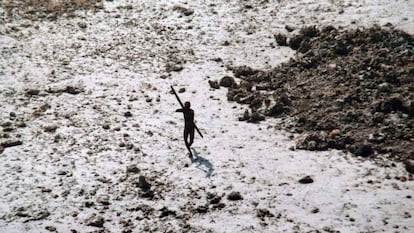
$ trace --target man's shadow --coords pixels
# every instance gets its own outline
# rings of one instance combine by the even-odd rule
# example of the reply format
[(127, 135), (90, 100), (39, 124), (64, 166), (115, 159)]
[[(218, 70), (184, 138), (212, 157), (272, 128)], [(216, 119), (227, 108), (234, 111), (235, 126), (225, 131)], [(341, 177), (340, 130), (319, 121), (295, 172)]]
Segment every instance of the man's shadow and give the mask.
[(192, 163), (197, 163), (196, 168), (197, 168), (205, 172), (206, 172), (206, 176), (209, 177), (211, 176), (214, 170), (212, 163), (208, 160), (200, 156), (198, 152), (193, 148), (191, 148), (193, 155), (193, 156), (191, 159)]

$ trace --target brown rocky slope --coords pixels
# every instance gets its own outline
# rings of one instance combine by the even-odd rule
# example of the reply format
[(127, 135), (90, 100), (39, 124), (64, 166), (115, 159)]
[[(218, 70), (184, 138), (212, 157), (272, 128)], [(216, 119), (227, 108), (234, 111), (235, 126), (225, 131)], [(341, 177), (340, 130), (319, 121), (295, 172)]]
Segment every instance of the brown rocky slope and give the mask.
[(235, 83), (228, 88), (228, 100), (250, 105), (251, 113), (246, 113), (239, 120), (261, 121), (266, 116), (283, 118), (281, 127), (290, 129), (294, 132), (303, 133), (303, 138), (297, 142), (297, 148), (311, 150), (326, 150), (331, 148), (349, 151), (356, 155), (365, 157), (377, 154), (389, 154), (392, 158), (400, 161), (414, 157), (414, 41), (413, 36), (395, 29), (377, 27), (342, 30), (329, 26), (318, 28), (313, 26), (301, 29), (296, 35), (288, 38), (283, 34), (274, 36), (280, 46), (286, 45), (297, 51), (296, 55), (288, 62), (268, 71), (257, 70), (249, 67), (231, 67), (235, 76), (241, 80), (239, 84)]

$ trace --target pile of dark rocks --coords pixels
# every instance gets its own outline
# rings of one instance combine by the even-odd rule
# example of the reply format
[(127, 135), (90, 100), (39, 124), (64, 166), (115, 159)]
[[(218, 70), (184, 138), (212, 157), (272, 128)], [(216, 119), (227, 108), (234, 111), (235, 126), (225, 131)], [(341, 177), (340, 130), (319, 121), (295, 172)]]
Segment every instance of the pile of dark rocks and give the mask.
[(296, 54), (289, 62), (282, 64), (271, 70), (265, 71), (244, 66), (240, 67), (230, 67), (235, 75), (241, 81), (230, 86), (227, 93), (228, 100), (249, 105), (251, 112), (246, 112), (239, 120), (258, 121), (263, 120), (266, 116), (283, 118), (281, 127), (303, 135), (303, 139), (298, 141), (297, 148), (311, 150), (339, 149), (349, 151), (356, 155), (366, 157), (378, 154), (389, 154), (394, 160), (414, 159), (414, 39), (412, 35), (389, 27), (385, 28), (377, 27), (341, 30), (332, 26), (318, 27), (312, 26), (301, 29), (295, 36), (276, 35), (277, 42), (296, 50)]

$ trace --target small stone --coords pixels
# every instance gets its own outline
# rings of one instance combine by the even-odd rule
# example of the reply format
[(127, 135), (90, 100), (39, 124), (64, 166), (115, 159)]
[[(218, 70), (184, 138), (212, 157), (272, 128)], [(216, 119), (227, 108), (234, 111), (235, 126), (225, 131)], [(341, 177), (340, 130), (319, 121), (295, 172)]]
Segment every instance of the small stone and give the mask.
[(84, 205), (85, 205), (85, 207), (89, 208), (95, 205), (95, 203), (91, 201), (86, 201)]
[(214, 210), (220, 210), (226, 207), (226, 204), (224, 203), (219, 203), (212, 206), (213, 211)]
[(182, 65), (178, 64), (167, 64), (166, 67), (166, 71), (169, 72), (173, 71), (174, 72), (178, 72), (184, 69), (184, 67)]
[(219, 82), (216, 80), (212, 81), (214, 80), (209, 80), (208, 82), (211, 88), (215, 89), (219, 89), (220, 87)]
[(106, 206), (109, 205), (110, 205), (110, 199), (109, 195), (102, 195), (98, 197), (96, 201), (96, 202)]
[(257, 112), (253, 112), (249, 120), (249, 122), (253, 122), (254, 123), (265, 120), (265, 116), (264, 116), (261, 114)]
[(215, 58), (212, 59), (212, 60), (219, 63), (219, 62), (223, 62), (223, 59), (219, 57)]
[(72, 86), (66, 86), (66, 88), (62, 91), (73, 95), (74, 95), (78, 94), (82, 92), (81, 88)]
[(1, 123), (1, 125), (0, 126), (4, 128), (9, 127), (13, 126), (12, 125), (12, 122), (8, 121)]
[(173, 10), (180, 12), (181, 14), (185, 16), (189, 16), (193, 14), (194, 14), (194, 10), (190, 8), (186, 8), (181, 6), (174, 6)]
[(84, 22), (78, 22), (78, 26), (82, 29), (83, 29), (87, 28), (87, 24)]
[(239, 66), (237, 67), (232, 67), (232, 71), (233, 71), (235, 77), (240, 78), (243, 76), (248, 76), (253, 75), (259, 72), (257, 71), (259, 70), (252, 69), (251, 67), (245, 66)]
[(378, 85), (378, 89), (382, 92), (389, 92), (391, 91), (391, 87), (389, 83), (382, 83)]
[(2, 142), (1, 145), (4, 148), (12, 147), (22, 145), (23, 143), (22, 141), (18, 140), (7, 140), (9, 141)]
[(329, 138), (334, 138), (340, 135), (340, 130), (339, 129), (336, 129), (332, 130), (329, 134)]
[(374, 133), (369, 135), (369, 139), (367, 139), (371, 142), (376, 143), (380, 143), (384, 142), (386, 137), (385, 134), (381, 133)]
[(39, 90), (35, 89), (30, 89), (26, 91), (26, 95), (30, 96), (34, 96), (39, 94), (41, 92)]
[(239, 121), (246, 121), (250, 119), (250, 115), (249, 110), (246, 109), (242, 117), (239, 117)]
[(52, 226), (46, 226), (45, 229), (51, 232), (55, 232), (56, 231), (56, 227)]
[(285, 29), (289, 32), (291, 32), (295, 30), (294, 26), (289, 25), (285, 25)]
[(162, 207), (164, 208), (160, 209), (160, 213), (161, 212), (159, 217), (162, 218), (172, 215), (172, 216), (176, 216), (176, 212), (168, 209), (167, 207)]
[(298, 181), (299, 183), (304, 184), (309, 184), (314, 182), (314, 180), (309, 176), (307, 176), (303, 178)]
[(8, 128), (4, 128), (3, 131), (4, 132), (10, 132), (14, 130), (14, 128), (10, 127), (6, 127)]
[(42, 220), (50, 216), (50, 212), (46, 210), (39, 210), (41, 211), (36, 211), (36, 212), (32, 214), (32, 216), (31, 220), (35, 221)]
[(57, 176), (58, 175), (62, 176), (67, 175), (67, 171), (63, 170), (61, 170), (57, 172)]
[(221, 196), (220, 196), (215, 193), (208, 193), (207, 196), (208, 201), (209, 199), (209, 204), (213, 204), (211, 205), (218, 204), (221, 200)]
[(202, 205), (200, 207), (199, 205), (196, 209), (197, 212), (200, 213), (207, 213), (208, 211), (208, 206)]
[(266, 217), (274, 217), (274, 215), (267, 209), (257, 209), (256, 212), (256, 216), (263, 220)]
[(44, 187), (41, 187), (41, 192), (46, 193), (51, 193), (52, 191), (52, 189)]
[(97, 214), (92, 214), (86, 221), (86, 225), (89, 226), (95, 227), (102, 228), (105, 222), (105, 219), (101, 216), (95, 215)]
[(128, 111), (124, 113), (124, 116), (127, 117), (132, 117), (132, 113), (129, 111)]
[(276, 41), (279, 46), (287, 46), (287, 39), (286, 35), (282, 34), (275, 34), (274, 37)]
[(267, 114), (271, 116), (274, 116), (275, 117), (280, 115), (286, 112), (287, 112), (288, 108), (289, 107), (286, 107), (283, 103), (279, 102), (278, 102), (273, 106), (272, 106)]
[(227, 199), (232, 201), (236, 201), (244, 199), (243, 198), (239, 192), (234, 191), (232, 192), (229, 194), (228, 193)]
[(147, 182), (145, 177), (141, 175), (140, 177), (139, 175), (139, 181), (137, 185), (140, 188), (145, 192), (150, 190), (151, 189), (151, 185)]
[(20, 120), (19, 120), (17, 122), (16, 120), (15, 126), (19, 128), (23, 128), (26, 127), (26, 123), (24, 121)]
[(127, 173), (139, 173), (140, 171), (140, 169), (135, 165), (130, 165), (128, 166), (127, 167)]
[(228, 76), (224, 76), (220, 81), (219, 85), (227, 88), (232, 87), (235, 83), (235, 81), (233, 77)]
[(151, 199), (154, 198), (154, 192), (151, 190), (147, 190), (149, 191), (143, 191), (139, 193), (140, 197), (145, 198)]
[(105, 124), (101, 127), (106, 130), (110, 129), (110, 125), (109, 124)]
[(57, 125), (45, 125), (47, 126), (43, 126), (44, 132), (52, 133), (56, 131), (58, 127)]
[(373, 154), (373, 150), (370, 144), (359, 144), (355, 146), (354, 147), (353, 152), (356, 156), (367, 157)]
[(316, 208), (312, 209), (311, 213), (315, 214), (320, 212), (319, 208)]
[(414, 162), (409, 160), (405, 160), (407, 161), (404, 161), (404, 164), (407, 172), (411, 173), (409, 174), (414, 174)]

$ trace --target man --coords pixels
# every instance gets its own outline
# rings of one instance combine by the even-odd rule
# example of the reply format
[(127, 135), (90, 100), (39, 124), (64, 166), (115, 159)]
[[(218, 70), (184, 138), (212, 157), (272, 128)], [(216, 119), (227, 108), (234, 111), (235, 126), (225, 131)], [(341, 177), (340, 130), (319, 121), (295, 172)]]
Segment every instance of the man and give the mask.
[[(185, 121), (184, 132), (184, 138), (185, 144), (190, 154), (189, 157), (192, 158), (192, 153), (190, 147), (193, 143), (194, 139), (195, 128), (194, 117), (194, 111), (189, 107), (191, 106), (190, 102), (186, 101), (184, 105), (184, 108), (180, 109), (177, 109), (176, 112), (183, 112)], [(190, 141), (188, 143), (188, 137), (190, 137)]]

